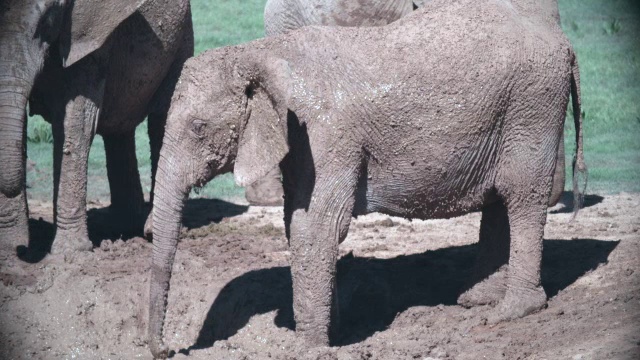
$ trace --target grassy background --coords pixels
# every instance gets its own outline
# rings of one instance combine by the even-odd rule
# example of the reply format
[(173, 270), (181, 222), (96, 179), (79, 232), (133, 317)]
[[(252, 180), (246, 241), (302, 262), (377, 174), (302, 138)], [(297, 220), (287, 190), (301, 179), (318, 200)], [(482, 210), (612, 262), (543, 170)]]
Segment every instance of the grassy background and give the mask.
[[(563, 27), (578, 54), (581, 71), (582, 99), (585, 116), (585, 154), (590, 173), (588, 193), (606, 194), (624, 191), (640, 191), (640, 4), (635, 0), (559, 0)], [(196, 54), (210, 48), (246, 42), (263, 36), (263, 11), (265, 0), (192, 0)], [(52, 145), (50, 141), (50, 126), (39, 117), (29, 119), (28, 130), (28, 155), (29, 159), (28, 174), (29, 198), (50, 201), (52, 197)], [(89, 199), (109, 199), (103, 141), (98, 135), (92, 146), (89, 162)], [(231, 174), (216, 179), (192, 196), (232, 199), (243, 195), (243, 189), (235, 186)], [(149, 146), (145, 122), (136, 131), (137, 153), (143, 189), (150, 190), (150, 171)], [(566, 125), (567, 166), (568, 174), (574, 147), (574, 131), (572, 118), (568, 118)]]

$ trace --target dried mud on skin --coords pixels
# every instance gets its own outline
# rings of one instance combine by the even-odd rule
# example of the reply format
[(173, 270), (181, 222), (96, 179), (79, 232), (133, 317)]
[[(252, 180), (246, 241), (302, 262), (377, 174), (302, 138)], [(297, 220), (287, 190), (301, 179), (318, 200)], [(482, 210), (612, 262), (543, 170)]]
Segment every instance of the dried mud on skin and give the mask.
[[(450, 220), (411, 221), (379, 215), (369, 215), (353, 220), (347, 240), (341, 245), (338, 272), (339, 321), (335, 318), (330, 356), (339, 359), (640, 359), (640, 194), (622, 194), (602, 197), (591, 196), (575, 222), (569, 223), (570, 209), (560, 206), (549, 214), (545, 234), (543, 265), (543, 285), (550, 299), (546, 309), (521, 319), (492, 326), (484, 324), (489, 307), (465, 309), (454, 303), (469, 273), (476, 249), (480, 216), (476, 213)], [(288, 264), (290, 255), (284, 234), (281, 209), (240, 206), (215, 200), (191, 200), (185, 212), (185, 226), (174, 266), (164, 338), (177, 359), (308, 359), (308, 348), (295, 337), (292, 309), (291, 279)], [(97, 246), (93, 252), (62, 256), (46, 256), (21, 249), (22, 261), (13, 254), (0, 254), (0, 359), (151, 359), (145, 340), (149, 265), (152, 245), (139, 237), (114, 241), (104, 224), (105, 209), (91, 210), (89, 226)], [(50, 204), (30, 203), (32, 235), (46, 245), (53, 233)]]

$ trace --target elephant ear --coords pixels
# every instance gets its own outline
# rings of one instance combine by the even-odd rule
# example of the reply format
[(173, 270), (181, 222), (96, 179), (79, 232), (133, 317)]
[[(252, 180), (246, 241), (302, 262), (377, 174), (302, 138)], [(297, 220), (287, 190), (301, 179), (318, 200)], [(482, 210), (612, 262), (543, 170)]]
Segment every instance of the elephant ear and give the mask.
[(289, 151), (287, 125), (289, 90), (291, 83), (291, 71), (286, 61), (280, 60), (266, 59), (260, 62), (265, 66), (259, 65), (255, 75), (249, 75), (249, 84), (246, 91), (247, 101), (247, 121), (241, 129), (237, 154), (234, 167), (234, 176), (236, 183), (240, 186), (249, 186), (264, 176), (278, 165)]
[(72, 0), (68, 7), (60, 39), (61, 57), (66, 68), (101, 47), (117, 26), (130, 16), (143, 4), (149, 0)]

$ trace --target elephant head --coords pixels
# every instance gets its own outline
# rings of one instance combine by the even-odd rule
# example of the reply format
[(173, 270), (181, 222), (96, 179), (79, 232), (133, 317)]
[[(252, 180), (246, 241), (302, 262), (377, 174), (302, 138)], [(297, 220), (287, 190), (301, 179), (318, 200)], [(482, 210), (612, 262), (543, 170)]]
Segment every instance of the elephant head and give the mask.
[(25, 110), (35, 79), (43, 67), (46, 58), (52, 54), (59, 54), (61, 63), (67, 68), (102, 47), (119, 24), (139, 8), (144, 0), (95, 0), (91, 1), (57, 0), (1, 0), (0, 5), (0, 149), (0, 161), (3, 165), (3, 170), (0, 174), (0, 218), (23, 217), (25, 221), (0, 222), (0, 237), (10, 237), (15, 231), (7, 233), (6, 230), (17, 227), (18, 222), (26, 228), (26, 211), (21, 211), (19, 204), (12, 204), (16, 198), (24, 198), (25, 160)]
[(151, 352), (157, 357), (167, 356), (162, 344), (162, 332), (172, 266), (180, 231), (183, 205), (191, 188), (203, 185), (217, 175), (233, 170), (236, 182), (243, 186), (253, 183), (279, 164), (288, 152), (287, 131), (288, 98), (291, 86), (291, 72), (286, 61), (278, 59), (255, 60), (263, 57), (244, 51), (240, 48), (225, 48), (206, 52), (187, 61), (174, 94), (168, 116), (155, 184), (155, 198), (152, 212), (154, 245), (150, 289), (149, 331)]

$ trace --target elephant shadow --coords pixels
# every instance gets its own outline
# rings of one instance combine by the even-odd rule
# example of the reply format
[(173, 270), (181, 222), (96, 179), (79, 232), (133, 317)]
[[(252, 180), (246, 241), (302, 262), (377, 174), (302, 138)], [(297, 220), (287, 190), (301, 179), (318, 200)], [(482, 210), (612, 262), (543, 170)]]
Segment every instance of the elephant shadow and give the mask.
[[(398, 314), (414, 306), (454, 305), (471, 270), (478, 245), (474, 244), (429, 251), (420, 254), (404, 255), (389, 259), (358, 257), (348, 254), (338, 261), (337, 289), (339, 308), (339, 323), (332, 333), (331, 345), (340, 346), (361, 342), (378, 331), (386, 329)], [(191, 350), (211, 347), (215, 341), (228, 339), (248, 323), (252, 316), (276, 310), (275, 325), (295, 330), (292, 305), (292, 281), (289, 267), (275, 267), (248, 272), (230, 281), (221, 291), (210, 308), (195, 344), (180, 352), (187, 353)], [(586, 273), (607, 262), (609, 254), (615, 249), (619, 242), (588, 239), (573, 240), (544, 240), (542, 283), (548, 296), (552, 297)]]
[[(188, 228), (193, 228), (219, 222), (224, 218), (237, 216), (247, 211), (248, 206), (217, 199), (190, 199), (186, 202), (183, 215), (183, 225)], [(100, 247), (103, 240), (128, 240), (135, 237), (142, 237), (144, 224), (151, 209), (148, 203), (144, 212), (136, 221), (136, 227), (132, 230), (124, 231), (113, 225), (115, 221), (108, 207), (96, 208), (88, 210), (87, 221), (89, 235), (94, 247)], [(41, 218), (37, 220), (33, 218), (29, 219), (30, 238), (28, 246), (17, 246), (17, 256), (24, 261), (31, 263), (38, 263), (50, 252), (55, 236), (55, 227), (52, 223)]]
[[(549, 210), (549, 214), (569, 213), (573, 212), (574, 208), (574, 203), (573, 192), (569, 191), (564, 191), (562, 194), (557, 206)], [(582, 207), (583, 208), (591, 207), (600, 203), (605, 199), (602, 196), (593, 194), (588, 194), (584, 196)]]

